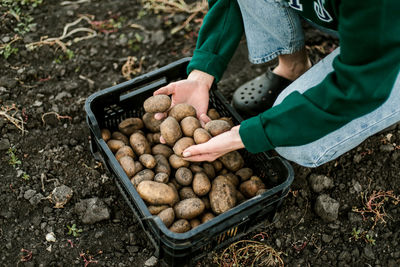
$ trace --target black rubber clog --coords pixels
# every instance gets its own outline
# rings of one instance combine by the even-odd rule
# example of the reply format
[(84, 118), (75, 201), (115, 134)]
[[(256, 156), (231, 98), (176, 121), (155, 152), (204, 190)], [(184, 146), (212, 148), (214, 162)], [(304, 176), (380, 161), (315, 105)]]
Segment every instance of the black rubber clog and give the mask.
[(246, 83), (241, 86), (234, 92), (232, 101), (232, 105), (243, 118), (248, 118), (257, 115), (262, 112), (272, 107), (275, 101), (278, 96), (291, 82), (291, 81), (276, 74), (271, 71), (269, 68), (266, 73)]

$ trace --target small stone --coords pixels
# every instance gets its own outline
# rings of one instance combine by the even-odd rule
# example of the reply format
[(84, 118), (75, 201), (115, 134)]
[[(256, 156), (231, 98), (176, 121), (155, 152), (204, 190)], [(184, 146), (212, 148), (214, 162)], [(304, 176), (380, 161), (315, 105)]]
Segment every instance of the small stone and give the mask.
[(53, 232), (49, 232), (51, 233), (46, 234), (46, 241), (51, 242), (55, 242), (56, 240), (55, 234)]
[(50, 202), (51, 202), (56, 205), (55, 206), (54, 208), (63, 208), (73, 196), (73, 190), (69, 187), (65, 185), (61, 185), (61, 186), (54, 188), (54, 189), (50, 195)]
[(280, 239), (276, 239), (275, 242), (276, 245), (279, 249), (281, 247), (282, 243)]
[(157, 31), (156, 31), (152, 34), (151, 39), (152, 42), (159, 46), (160, 45), (164, 43), (165, 41), (164, 31), (163, 30), (159, 30)]
[(145, 266), (149, 267), (156, 266), (157, 262), (158, 264), (158, 259), (154, 256), (152, 256), (152, 257), (148, 259), (145, 263)]
[(70, 93), (66, 92), (60, 92), (55, 98), (56, 102), (57, 100), (61, 100), (66, 97), (69, 98), (73, 97), (72, 96)]
[(104, 232), (102, 231), (97, 232), (95, 234), (95, 238), (97, 239), (103, 236)]
[(394, 147), (392, 144), (385, 144), (380, 146), (380, 151), (383, 152), (389, 152), (394, 151), (395, 148)]
[(4, 138), (2, 139), (0, 139), (0, 151), (9, 149), (10, 147), (10, 143), (8, 139)]
[(366, 257), (369, 259), (375, 259), (375, 256), (371, 247), (372, 246), (368, 246), (368, 245), (364, 247), (363, 253), (365, 256)]
[(26, 191), (25, 190), (24, 197), (27, 201), (28, 200), (32, 198), (36, 193), (36, 191), (31, 189), (30, 189)]
[(10, 37), (9, 36), (5, 36), (1, 39), (3, 43), (8, 43), (10, 41)]
[(36, 100), (33, 104), (33, 106), (38, 107), (42, 106), (43, 102), (42, 102), (38, 100)]
[(333, 188), (334, 185), (332, 180), (328, 177), (324, 175), (311, 174), (309, 179), (310, 185), (313, 191), (317, 193), (321, 192), (327, 189)]
[(33, 197), (29, 199), (30, 204), (34, 205), (38, 205), (43, 198), (44, 200), (44, 196), (40, 193), (37, 193), (37, 194), (33, 196)]
[(315, 206), (315, 212), (326, 222), (330, 222), (334, 221), (338, 218), (339, 202), (334, 199), (330, 198), (327, 194), (323, 194), (319, 196), (318, 195)]
[(328, 243), (332, 241), (333, 237), (333, 236), (325, 234), (323, 234), (322, 237), (322, 241), (326, 243)]
[(109, 219), (110, 217), (110, 212), (108, 208), (105, 203), (101, 200), (99, 198), (95, 197), (96, 198), (93, 198), (82, 200), (75, 205), (75, 212), (79, 215), (82, 222), (86, 224), (93, 224), (100, 221)]
[(353, 187), (356, 192), (359, 193), (362, 191), (362, 187), (360, 183), (358, 181), (354, 181), (353, 183)]

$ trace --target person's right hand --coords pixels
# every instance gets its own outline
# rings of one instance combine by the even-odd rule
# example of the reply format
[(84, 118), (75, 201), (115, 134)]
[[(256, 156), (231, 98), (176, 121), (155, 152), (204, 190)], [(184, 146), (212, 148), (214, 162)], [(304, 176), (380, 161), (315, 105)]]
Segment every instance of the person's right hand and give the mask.
[[(209, 91), (213, 82), (214, 78), (213, 76), (204, 72), (197, 70), (193, 70), (189, 75), (187, 79), (171, 83), (166, 86), (162, 87), (154, 92), (153, 95), (157, 95), (161, 94), (172, 95), (171, 100), (171, 108), (175, 105), (181, 103), (186, 103), (192, 105), (196, 110), (198, 119), (203, 126), (210, 120), (207, 115), (208, 106), (209, 100)], [(164, 112), (155, 114), (155, 118), (159, 120), (167, 116)]]

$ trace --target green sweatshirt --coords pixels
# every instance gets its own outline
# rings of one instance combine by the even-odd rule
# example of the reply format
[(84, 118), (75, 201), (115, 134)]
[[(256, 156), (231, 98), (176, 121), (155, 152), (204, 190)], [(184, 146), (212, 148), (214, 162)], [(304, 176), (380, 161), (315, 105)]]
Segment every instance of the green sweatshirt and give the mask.
[[(287, 96), (281, 103), (256, 116), (242, 122), (239, 133), (247, 150), (253, 153), (264, 151), (283, 146), (297, 146), (306, 144), (316, 140), (339, 128), (352, 120), (368, 113), (382, 105), (389, 95), (400, 69), (400, 0), (324, 0), (288, 0), (289, 4), (303, 16), (322, 26), (337, 29), (340, 37), (341, 53), (334, 59), (333, 66), (334, 70), (319, 84), (309, 89), (303, 95), (296, 91)], [(239, 7), (235, 0), (209, 0), (209, 11), (204, 20), (193, 57), (188, 67), (188, 72), (197, 69), (211, 74), (219, 81), (243, 34), (243, 24)]]

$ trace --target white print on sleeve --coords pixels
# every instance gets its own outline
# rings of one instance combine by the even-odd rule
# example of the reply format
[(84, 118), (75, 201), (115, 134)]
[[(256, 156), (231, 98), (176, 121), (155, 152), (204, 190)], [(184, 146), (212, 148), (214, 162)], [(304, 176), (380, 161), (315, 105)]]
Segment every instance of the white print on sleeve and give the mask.
[(303, 11), (303, 6), (300, 2), (300, 0), (289, 0), (289, 6), (294, 9), (301, 11)]
[(316, 0), (318, 1), (314, 2), (314, 9), (319, 19), (325, 22), (330, 22), (333, 20), (331, 16), (326, 10), (323, 5), (324, 5), (325, 1), (326, 0)]

